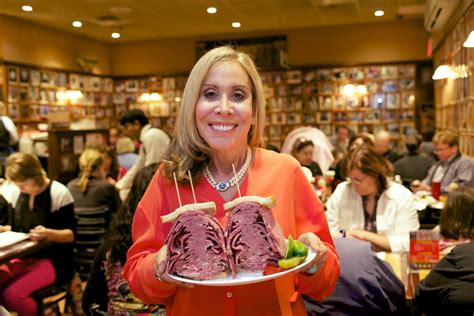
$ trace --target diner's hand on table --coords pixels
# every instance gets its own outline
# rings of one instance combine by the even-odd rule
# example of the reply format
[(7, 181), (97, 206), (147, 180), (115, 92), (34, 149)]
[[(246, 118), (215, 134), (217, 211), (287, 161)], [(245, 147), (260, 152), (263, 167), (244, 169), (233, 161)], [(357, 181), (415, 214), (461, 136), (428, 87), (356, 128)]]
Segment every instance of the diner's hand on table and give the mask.
[(0, 225), (0, 233), (3, 232), (11, 231), (12, 227), (9, 225)]
[(431, 191), (431, 187), (426, 184), (425, 184), (418, 180), (415, 180), (411, 183), (410, 188), (413, 192), (415, 192), (425, 190), (429, 191), (430, 189)]
[(308, 273), (313, 274), (320, 270), (326, 263), (327, 259), (326, 253), (327, 249), (324, 244), (317, 235), (311, 232), (307, 232), (300, 235), (298, 239), (301, 242), (305, 244), (309, 247), (317, 254), (310, 264), (301, 270), (297, 270), (297, 272), (304, 272)]
[(34, 241), (39, 241), (43, 240), (48, 239), (48, 229), (45, 227), (41, 225), (39, 225), (30, 230), (29, 234), (29, 238)]
[(168, 249), (167, 245), (164, 245), (156, 254), (155, 258), (154, 269), (156, 278), (164, 283), (173, 284), (180, 286), (189, 288), (193, 288), (195, 286), (192, 284), (177, 281), (169, 277), (169, 275), (166, 271), (167, 257)]

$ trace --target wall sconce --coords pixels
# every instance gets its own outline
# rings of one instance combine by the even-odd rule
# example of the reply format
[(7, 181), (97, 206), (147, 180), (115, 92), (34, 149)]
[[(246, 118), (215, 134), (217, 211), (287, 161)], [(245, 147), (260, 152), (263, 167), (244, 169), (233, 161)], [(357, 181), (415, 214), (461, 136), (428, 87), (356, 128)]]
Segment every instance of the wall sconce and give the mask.
[(352, 84), (345, 84), (342, 90), (342, 94), (346, 96), (352, 96), (356, 94), (359, 95), (363, 95), (367, 94), (367, 87), (364, 85), (358, 85), (356, 86)]
[(432, 77), (433, 80), (438, 80), (442, 79), (453, 78), (454, 77), (454, 73), (450, 66), (448, 65), (442, 64), (437, 67)]
[(161, 101), (161, 97), (159, 93), (155, 92), (151, 93), (142, 93), (140, 96), (140, 101), (143, 102), (154, 102)]
[(474, 31), (471, 31), (466, 40), (463, 44), (464, 47), (474, 47)]

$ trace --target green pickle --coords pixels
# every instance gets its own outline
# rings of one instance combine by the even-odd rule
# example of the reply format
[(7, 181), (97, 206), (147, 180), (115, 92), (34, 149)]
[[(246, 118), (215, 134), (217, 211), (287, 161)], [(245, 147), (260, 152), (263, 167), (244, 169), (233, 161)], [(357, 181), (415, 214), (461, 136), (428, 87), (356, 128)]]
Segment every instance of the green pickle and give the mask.
[(305, 260), (307, 256), (308, 252), (308, 247), (303, 243), (297, 240), (294, 240), (290, 234), (288, 237), (288, 246), (286, 254), (284, 258), (278, 261), (279, 267), (283, 269), (290, 269), (297, 266)]
[(286, 269), (290, 269), (295, 267), (305, 260), (305, 257), (301, 257), (297, 256), (298, 257), (293, 257), (289, 259), (282, 259), (278, 261), (278, 264), (280, 268)]

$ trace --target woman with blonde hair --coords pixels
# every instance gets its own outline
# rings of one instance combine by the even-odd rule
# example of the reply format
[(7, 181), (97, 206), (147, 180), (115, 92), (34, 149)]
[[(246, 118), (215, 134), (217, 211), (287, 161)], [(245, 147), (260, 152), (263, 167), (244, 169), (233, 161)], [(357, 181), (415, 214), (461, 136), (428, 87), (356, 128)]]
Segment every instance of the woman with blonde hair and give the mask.
[(0, 208), (0, 232), (11, 230), (21, 232), (28, 233), (30, 239), (39, 241), (44, 240), (51, 241), (52, 245), (25, 258), (11, 260), (8, 264), (0, 265), (0, 305), (4, 305), (7, 309), (15, 311), (20, 315), (37, 315), (37, 305), (31, 294), (54, 283), (63, 284), (72, 278), (72, 266), (73, 244), (75, 238), (76, 222), (75, 224), (73, 199), (67, 188), (59, 182), (49, 179), (37, 158), (33, 155), (21, 153), (16, 153), (9, 156), (6, 161), (6, 174), (8, 181), (2, 185), (1, 195), (14, 211), (9, 213), (5, 207)]
[[(306, 315), (306, 310), (300, 294), (306, 294), (316, 299), (322, 299), (333, 291), (339, 272), (339, 263), (327, 225), (322, 204), (316, 197), (299, 164), (293, 157), (261, 148), (264, 119), (264, 98), (261, 80), (252, 59), (246, 54), (229, 47), (218, 47), (207, 52), (193, 67), (183, 93), (182, 106), (176, 121), (174, 136), (164, 156), (164, 163), (159, 168), (137, 208), (132, 226), (132, 235), (134, 243), (129, 250), (123, 272), (133, 293), (144, 302), (166, 304), (166, 314), (184, 315)], [(166, 271), (168, 258), (165, 240), (171, 228), (171, 223), (162, 224), (160, 216), (171, 213), (180, 206), (173, 181), (173, 173), (178, 178), (182, 204), (194, 203), (189, 180), (188, 171), (192, 178), (197, 202), (215, 201), (217, 207), (215, 218), (223, 226), (227, 218), (223, 205), (237, 197), (237, 184), (242, 195), (275, 196), (277, 203), (272, 212), (284, 235), (293, 235), (313, 249), (318, 255), (298, 273), (285, 278), (238, 286), (215, 287), (209, 286), (194, 286), (174, 280)]]
[(114, 186), (106, 181), (106, 172), (104, 168), (104, 155), (97, 149), (88, 148), (80, 155), (79, 162), (80, 173), (79, 177), (69, 182), (67, 186), (71, 192), (74, 198), (76, 208), (83, 207), (90, 207), (107, 206), (111, 213), (114, 214), (120, 205), (120, 199)]

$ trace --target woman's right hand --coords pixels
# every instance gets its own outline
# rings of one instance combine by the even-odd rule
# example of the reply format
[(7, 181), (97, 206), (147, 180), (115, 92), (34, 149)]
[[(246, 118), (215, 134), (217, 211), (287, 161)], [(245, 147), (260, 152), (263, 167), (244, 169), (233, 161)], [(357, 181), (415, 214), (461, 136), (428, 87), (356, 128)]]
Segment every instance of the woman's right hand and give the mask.
[(154, 269), (156, 278), (164, 283), (173, 284), (184, 287), (188, 288), (192, 288), (195, 286), (192, 284), (186, 283), (174, 280), (175, 279), (170, 278), (169, 274), (166, 271), (167, 258), (168, 248), (166, 244), (156, 253), (155, 258)]

